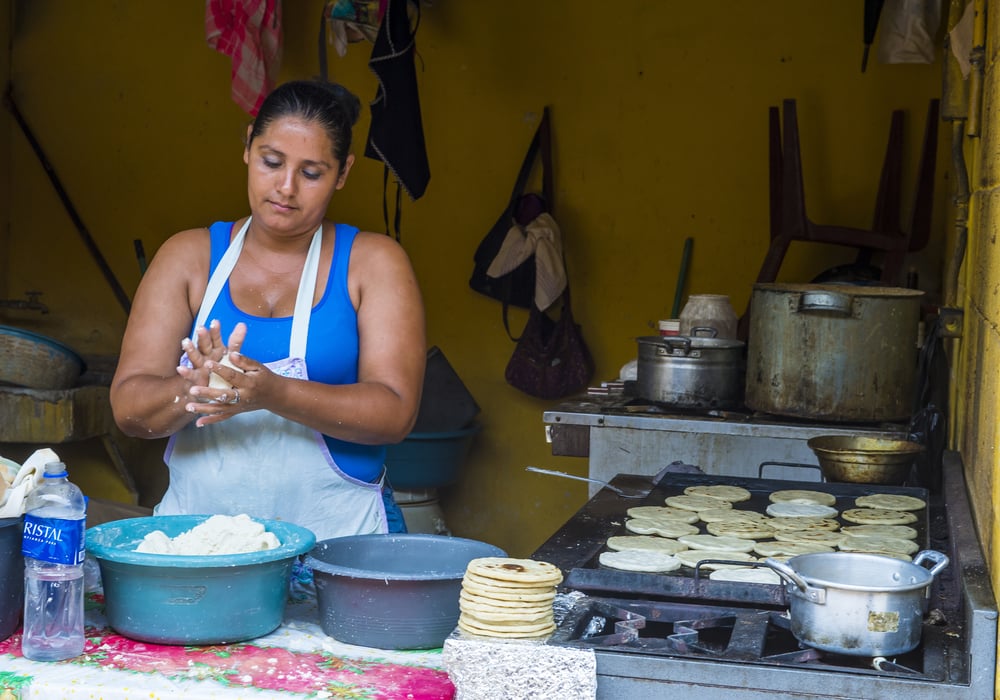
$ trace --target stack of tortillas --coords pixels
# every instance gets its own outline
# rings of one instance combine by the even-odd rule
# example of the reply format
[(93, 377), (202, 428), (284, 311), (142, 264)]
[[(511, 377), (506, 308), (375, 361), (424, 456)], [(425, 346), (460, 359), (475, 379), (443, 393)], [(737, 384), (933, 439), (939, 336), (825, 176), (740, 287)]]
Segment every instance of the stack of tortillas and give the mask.
[(504, 638), (535, 639), (548, 636), (555, 630), (552, 605), (557, 587), (563, 577), (559, 568), (547, 562), (533, 560), (497, 557), (486, 557), (472, 560), (468, 565), (463, 579), (460, 597), (460, 614), (458, 625), (461, 630), (478, 636)]

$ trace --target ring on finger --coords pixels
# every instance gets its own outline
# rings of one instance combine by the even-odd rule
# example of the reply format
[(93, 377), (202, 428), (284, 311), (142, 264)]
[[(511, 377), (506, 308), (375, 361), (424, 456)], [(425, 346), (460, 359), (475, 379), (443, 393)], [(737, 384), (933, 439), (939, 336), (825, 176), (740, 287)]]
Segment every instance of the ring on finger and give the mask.
[(229, 401), (229, 404), (234, 405), (240, 403), (240, 394), (238, 389), (234, 387), (234, 395), (233, 399)]

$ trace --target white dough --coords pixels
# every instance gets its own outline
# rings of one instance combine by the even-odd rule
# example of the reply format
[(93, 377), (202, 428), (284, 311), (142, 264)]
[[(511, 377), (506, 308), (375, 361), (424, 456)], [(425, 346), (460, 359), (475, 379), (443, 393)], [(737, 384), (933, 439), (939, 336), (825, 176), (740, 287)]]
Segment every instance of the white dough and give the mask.
[(244, 514), (233, 516), (215, 515), (191, 529), (172, 538), (159, 530), (148, 533), (135, 551), (146, 553), (177, 555), (218, 555), (242, 553), (267, 550), (279, 547), (280, 543), (274, 534), (265, 531), (264, 526)]
[[(219, 375), (213, 372), (210, 375), (209, 387), (215, 389), (229, 390), (233, 388), (233, 385)], [(244, 371), (232, 364), (227, 353), (218, 364), (242, 373)]]

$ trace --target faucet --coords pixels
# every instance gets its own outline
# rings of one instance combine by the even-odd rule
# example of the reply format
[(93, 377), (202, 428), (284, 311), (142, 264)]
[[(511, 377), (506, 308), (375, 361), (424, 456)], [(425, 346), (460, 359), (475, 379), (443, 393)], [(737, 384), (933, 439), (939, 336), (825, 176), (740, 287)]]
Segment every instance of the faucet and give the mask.
[(42, 293), (38, 291), (26, 291), (27, 300), (19, 299), (0, 299), (0, 308), (9, 308), (27, 310), (36, 310), (43, 314), (49, 314), (49, 308), (38, 299)]

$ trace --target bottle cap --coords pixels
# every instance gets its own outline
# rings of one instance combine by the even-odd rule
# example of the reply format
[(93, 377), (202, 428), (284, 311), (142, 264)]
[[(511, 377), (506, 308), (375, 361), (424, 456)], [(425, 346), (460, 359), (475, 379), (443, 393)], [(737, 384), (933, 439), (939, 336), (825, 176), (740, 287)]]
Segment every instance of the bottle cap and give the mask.
[(658, 321), (659, 334), (662, 336), (675, 336), (680, 334), (680, 323), (679, 319), (667, 319)]
[(48, 478), (56, 478), (63, 477), (68, 475), (65, 464), (61, 462), (50, 462), (45, 464), (43, 477)]

